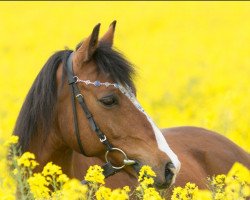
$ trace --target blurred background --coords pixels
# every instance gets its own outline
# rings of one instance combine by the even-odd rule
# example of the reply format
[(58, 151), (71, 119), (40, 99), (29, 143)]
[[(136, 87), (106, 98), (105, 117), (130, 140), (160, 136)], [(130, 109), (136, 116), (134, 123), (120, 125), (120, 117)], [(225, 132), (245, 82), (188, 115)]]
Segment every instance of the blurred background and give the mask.
[(0, 2), (0, 145), (11, 134), (16, 119), (25, 97), (35, 78), (45, 62), (53, 53), (66, 47), (74, 49), (77, 43), (89, 35), (96, 24), (101, 23), (101, 35), (105, 32), (112, 21), (117, 20), (115, 47), (121, 51), (135, 66), (138, 74), (135, 78), (139, 101), (160, 127), (168, 127), (188, 125), (203, 127), (223, 134), (250, 152), (250, 78), (250, 2), (98, 2), (94, 2)]

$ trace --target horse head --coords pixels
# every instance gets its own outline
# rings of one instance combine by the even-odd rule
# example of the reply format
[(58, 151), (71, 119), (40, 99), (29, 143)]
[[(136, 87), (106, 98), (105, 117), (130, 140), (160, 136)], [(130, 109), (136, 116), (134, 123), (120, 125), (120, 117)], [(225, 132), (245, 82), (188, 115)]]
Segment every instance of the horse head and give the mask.
[[(108, 30), (100, 40), (98, 39), (100, 24), (95, 26), (90, 36), (77, 46), (77, 49), (72, 53), (68, 62), (71, 69), (63, 69), (70, 70), (68, 78), (73, 80), (71, 84), (75, 84), (78, 91), (74, 91), (66, 82), (60, 83), (61, 79), (58, 79), (58, 85), (63, 85), (58, 100), (58, 121), (63, 140), (74, 150), (87, 156), (96, 156), (105, 159), (111, 162), (113, 167), (122, 168), (132, 175), (136, 176), (135, 170), (131, 166), (136, 163), (142, 165), (150, 165), (157, 174), (156, 185), (160, 187), (166, 187), (172, 184), (180, 168), (180, 163), (177, 157), (170, 148), (167, 143), (161, 132), (140, 105), (137, 100), (135, 87), (132, 78), (134, 70), (130, 63), (118, 52), (112, 48), (116, 22), (114, 21), (110, 26)], [(82, 108), (81, 104), (74, 102), (71, 89), (73, 90), (73, 95), (82, 98), (87, 110), (88, 114)], [(74, 120), (77, 120), (79, 132), (79, 136), (75, 136)], [(92, 124), (93, 123), (103, 135), (99, 136)], [(109, 148), (103, 144), (103, 140), (108, 141)], [(72, 112), (72, 101), (73, 101), (73, 107), (76, 106), (75, 111), (77, 113)], [(124, 164), (124, 156), (128, 162)], [(94, 122), (89, 121), (89, 117), (91, 117)], [(132, 165), (125, 167), (123, 165)]]

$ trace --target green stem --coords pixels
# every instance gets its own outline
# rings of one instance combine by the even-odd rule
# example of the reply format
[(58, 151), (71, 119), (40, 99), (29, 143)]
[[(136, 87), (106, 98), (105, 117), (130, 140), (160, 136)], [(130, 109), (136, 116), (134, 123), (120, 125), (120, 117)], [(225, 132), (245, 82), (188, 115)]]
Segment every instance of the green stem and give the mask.
[(22, 178), (22, 174), (21, 172), (22, 168), (18, 166), (17, 159), (16, 160), (17, 156), (18, 158), (17, 151), (14, 145), (11, 145), (11, 150), (13, 153), (13, 157), (11, 158), (13, 163), (14, 168), (18, 170), (18, 171), (17, 175), (14, 175), (14, 176), (16, 180), (18, 185), (17, 186), (19, 191), (17, 192), (20, 192), (21, 196), (21, 200), (25, 200), (26, 199), (25, 190), (24, 184)]

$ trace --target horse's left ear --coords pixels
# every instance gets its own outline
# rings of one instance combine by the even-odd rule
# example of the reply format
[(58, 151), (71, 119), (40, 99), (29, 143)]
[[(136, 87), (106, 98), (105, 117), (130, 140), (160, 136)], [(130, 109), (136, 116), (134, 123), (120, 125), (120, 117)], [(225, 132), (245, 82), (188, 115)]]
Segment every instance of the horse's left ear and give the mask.
[(102, 42), (110, 46), (111, 48), (113, 44), (113, 40), (115, 31), (116, 24), (116, 20), (114, 20), (110, 25), (108, 30), (103, 36), (100, 40), (100, 42)]
[(90, 60), (98, 45), (98, 39), (100, 27), (100, 23), (94, 27), (94, 28), (91, 34), (87, 39), (83, 41), (80, 47), (76, 50), (75, 55), (75, 59), (80, 65)]

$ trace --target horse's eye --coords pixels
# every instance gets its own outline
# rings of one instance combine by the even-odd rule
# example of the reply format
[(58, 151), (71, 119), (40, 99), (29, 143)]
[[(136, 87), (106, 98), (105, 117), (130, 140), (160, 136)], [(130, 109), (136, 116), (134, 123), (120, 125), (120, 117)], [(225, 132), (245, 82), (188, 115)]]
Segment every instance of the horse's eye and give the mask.
[(118, 100), (117, 99), (114, 95), (112, 95), (104, 97), (99, 100), (103, 105), (107, 107), (111, 107), (118, 104)]

